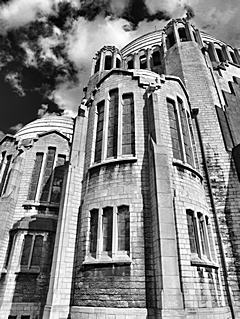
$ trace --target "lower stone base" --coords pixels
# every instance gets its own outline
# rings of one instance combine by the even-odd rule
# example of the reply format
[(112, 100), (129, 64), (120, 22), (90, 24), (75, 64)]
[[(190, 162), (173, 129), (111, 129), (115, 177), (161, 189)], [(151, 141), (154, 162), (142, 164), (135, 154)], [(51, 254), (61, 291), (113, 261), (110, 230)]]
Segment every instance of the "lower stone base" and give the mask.
[(228, 319), (232, 319), (231, 311), (230, 311), (229, 307), (221, 307), (217, 308), (206, 308), (190, 309), (186, 310), (186, 319)]
[(93, 307), (84, 307), (72, 306), (71, 309), (71, 319), (146, 319), (147, 317), (147, 309), (143, 308), (115, 308)]
[(42, 319), (67, 319), (69, 314), (69, 307), (65, 305), (63, 306), (58, 305), (52, 306), (45, 305), (44, 311)]
[(6, 319), (10, 316), (21, 318), (21, 316), (30, 316), (30, 318), (38, 318), (40, 315), (40, 304), (34, 303), (5, 303), (1, 306), (0, 313), (0, 319)]
[[(228, 307), (214, 308), (200, 308), (196, 309), (174, 310), (162, 310), (154, 311), (153, 309), (129, 308), (115, 308), (93, 307), (85, 307), (71, 306), (71, 319), (161, 319), (212, 319), (232, 319), (231, 313)], [(240, 318), (238, 316), (235, 318)]]

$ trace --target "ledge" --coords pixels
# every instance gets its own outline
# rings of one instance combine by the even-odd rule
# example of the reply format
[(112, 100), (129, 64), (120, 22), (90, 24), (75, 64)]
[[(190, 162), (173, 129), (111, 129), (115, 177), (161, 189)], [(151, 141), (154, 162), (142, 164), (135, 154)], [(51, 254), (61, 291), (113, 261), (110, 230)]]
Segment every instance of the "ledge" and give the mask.
[(29, 268), (22, 266), (21, 266), (19, 271), (15, 272), (18, 274), (39, 274), (40, 272), (40, 267), (38, 266), (33, 266)]
[(191, 260), (191, 264), (192, 266), (203, 267), (215, 268), (216, 269), (220, 267), (215, 263), (209, 260), (205, 260), (198, 258), (192, 258)]
[(132, 259), (130, 257), (126, 256), (118, 256), (120, 257), (108, 258), (102, 258), (96, 259), (89, 257), (86, 258), (82, 265), (84, 266), (93, 265), (129, 265), (132, 263)]
[(89, 170), (93, 170), (92, 169), (107, 165), (115, 164), (126, 163), (136, 162), (137, 161), (137, 157), (120, 157), (118, 158), (110, 159), (102, 161), (101, 162), (92, 164), (89, 168)]
[(60, 205), (61, 204), (55, 204), (46, 202), (42, 202), (27, 200), (29, 201), (25, 201), (22, 206), (26, 209), (28, 209), (34, 207), (53, 208), (54, 208), (58, 209)]
[(172, 164), (174, 165), (172, 166), (176, 166), (179, 167), (184, 170), (186, 169), (186, 170), (190, 171), (193, 175), (194, 177), (194, 175), (198, 176), (201, 182), (202, 182), (203, 178), (203, 176), (194, 168), (188, 164), (178, 160), (174, 159)]

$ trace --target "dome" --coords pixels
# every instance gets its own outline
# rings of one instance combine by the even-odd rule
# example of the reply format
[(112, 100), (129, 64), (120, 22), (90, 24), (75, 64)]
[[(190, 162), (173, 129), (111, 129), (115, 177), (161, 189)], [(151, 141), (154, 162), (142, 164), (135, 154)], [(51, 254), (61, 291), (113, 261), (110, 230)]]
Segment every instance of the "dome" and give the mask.
[(121, 52), (124, 58), (130, 54), (135, 54), (133, 53), (138, 52), (143, 49), (144, 49), (158, 45), (158, 46), (161, 45), (162, 39), (162, 30), (158, 30), (151, 32), (141, 36), (137, 38), (128, 44), (123, 48), (122, 48)]
[(38, 136), (40, 134), (45, 132), (54, 131), (58, 131), (67, 137), (71, 140), (71, 138), (72, 140), (74, 119), (70, 117), (62, 116), (51, 115), (41, 118), (29, 123), (19, 130), (15, 135), (15, 136), (18, 140), (21, 139), (34, 138)]

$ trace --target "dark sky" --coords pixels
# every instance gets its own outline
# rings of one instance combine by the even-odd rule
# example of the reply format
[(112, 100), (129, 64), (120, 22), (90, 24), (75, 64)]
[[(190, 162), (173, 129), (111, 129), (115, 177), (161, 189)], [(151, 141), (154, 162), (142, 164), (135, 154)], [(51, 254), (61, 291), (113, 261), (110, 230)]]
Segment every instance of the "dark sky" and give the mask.
[(240, 6), (237, 0), (228, 1), (218, 0), (123, 0), (38, 0), (0, 0), (0, 132), (13, 133), (23, 125), (47, 112), (53, 112), (74, 115), (81, 100), (82, 88), (87, 82), (92, 57), (96, 51), (106, 44), (112, 44), (121, 47), (142, 34), (164, 26), (170, 18), (185, 16), (187, 8), (196, 14), (192, 21), (202, 29), (235, 46), (240, 46), (239, 33), (240, 26), (239, 22)]

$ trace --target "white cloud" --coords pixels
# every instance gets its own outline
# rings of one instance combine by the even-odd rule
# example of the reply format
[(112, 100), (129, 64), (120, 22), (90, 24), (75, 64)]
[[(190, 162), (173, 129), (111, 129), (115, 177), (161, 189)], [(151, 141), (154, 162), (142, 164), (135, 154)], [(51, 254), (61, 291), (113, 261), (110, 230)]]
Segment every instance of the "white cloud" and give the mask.
[(20, 130), (24, 125), (21, 123), (19, 123), (15, 125), (10, 127), (9, 130), (14, 134)]
[(25, 93), (20, 83), (22, 83), (21, 82), (19, 78), (19, 74), (16, 72), (9, 72), (5, 77), (5, 81), (9, 83), (12, 87), (15, 92), (20, 96), (22, 97), (25, 96)]
[(76, 65), (81, 66), (85, 62), (89, 63), (95, 54), (102, 46), (107, 45), (114, 45), (120, 48), (131, 40), (131, 36), (123, 30), (123, 25), (129, 24), (126, 20), (122, 19), (114, 20), (107, 18), (98, 17), (95, 21), (90, 22), (81, 17), (73, 24), (73, 27), (67, 38), (67, 48), (68, 54), (71, 60), (75, 62)]
[(13, 0), (8, 3), (4, 5), (4, 3), (0, 8), (0, 21), (4, 28), (7, 29), (11, 27), (17, 27), (22, 26), (36, 19), (36, 18), (39, 13), (46, 14), (51, 12), (54, 1), (52, 0)]
[(53, 49), (59, 44), (63, 42), (63, 36), (61, 30), (56, 27), (54, 27), (53, 30), (53, 35), (50, 37), (39, 37), (38, 42), (39, 46), (41, 47), (41, 51), (40, 56), (43, 60), (51, 59), (55, 66), (64, 64), (64, 59), (60, 57), (58, 57), (54, 54)]
[[(74, 85), (71, 86), (67, 83), (62, 83), (64, 84), (60, 84), (52, 93), (51, 96), (50, 96), (59, 107), (65, 109), (64, 115), (66, 111), (70, 112), (71, 116), (74, 115), (76, 116), (78, 107), (81, 103), (82, 94), (82, 90), (83, 84), (72, 86)], [(85, 77), (87, 78), (87, 74)]]
[(25, 50), (26, 56), (25, 62), (26, 66), (35, 66), (35, 67), (37, 66), (37, 62), (35, 56), (35, 52), (30, 48), (28, 43), (26, 42), (22, 42), (21, 45), (21, 47)]

